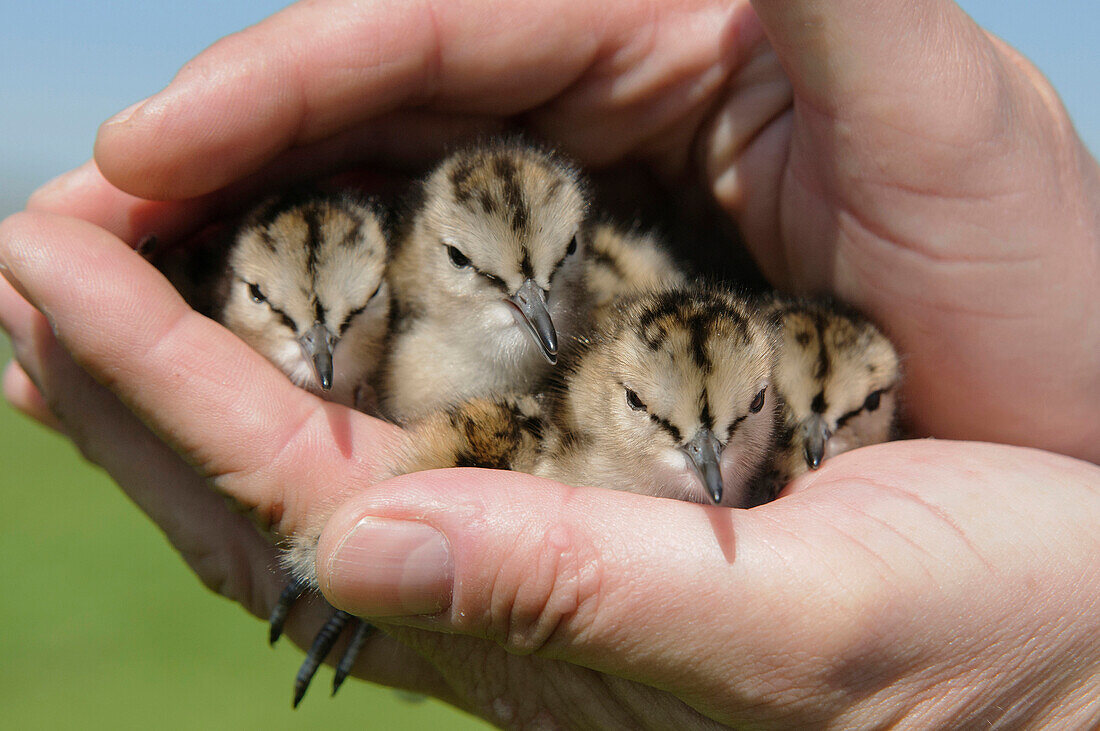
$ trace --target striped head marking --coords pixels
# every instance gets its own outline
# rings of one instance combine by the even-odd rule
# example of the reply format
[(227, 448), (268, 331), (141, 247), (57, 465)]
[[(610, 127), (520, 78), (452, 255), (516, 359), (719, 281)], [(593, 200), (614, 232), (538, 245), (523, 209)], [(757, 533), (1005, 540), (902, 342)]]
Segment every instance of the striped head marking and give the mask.
[(242, 224), (232, 244), (229, 263), (233, 278), (221, 320), (234, 332), (279, 367), (299, 385), (315, 390), (327, 390), (332, 387), (334, 350), (344, 341), (354, 341), (360, 328), (378, 329), (388, 316), (389, 298), (384, 278), (388, 248), (377, 216), (370, 205), (348, 196), (297, 193), (271, 198), (255, 208)]
[(734, 505), (743, 504), (749, 484), (763, 462), (772, 436), (776, 401), (770, 387), (774, 353), (774, 333), (765, 320), (740, 299), (722, 290), (696, 288), (667, 290), (628, 301), (620, 309), (619, 317), (592, 341), (569, 377), (570, 417), (587, 433), (618, 455), (634, 481), (653, 483), (645, 491), (685, 499)]
[(774, 306), (780, 325), (780, 353), (775, 373), (776, 384), (785, 402), (785, 421), (793, 436), (795, 448), (803, 452), (808, 467), (816, 468), (823, 459), (846, 450), (890, 439), (896, 407), (896, 389), (900, 376), (898, 357), (889, 340), (865, 318), (846, 307), (825, 300), (781, 301)]
[(518, 324), (552, 362), (556, 357), (559, 321), (575, 300), (583, 279), (581, 225), (588, 210), (584, 188), (576, 169), (553, 154), (517, 143), (496, 143), (460, 151), (445, 159), (428, 177), (424, 186), (424, 201), (406, 246), (413, 250), (408, 254), (416, 263), (416, 275), (431, 281), (423, 284), (422, 295), (427, 308), (461, 307), (464, 312), (507, 328)]

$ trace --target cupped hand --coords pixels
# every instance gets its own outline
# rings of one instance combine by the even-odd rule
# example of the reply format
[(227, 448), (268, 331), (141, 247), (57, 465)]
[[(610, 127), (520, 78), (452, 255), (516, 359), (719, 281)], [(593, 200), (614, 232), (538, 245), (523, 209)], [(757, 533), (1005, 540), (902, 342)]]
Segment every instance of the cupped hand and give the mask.
[[(867, 311), (906, 351), (907, 412), (918, 433), (1030, 445), (1100, 460), (1100, 375), (1100, 176), (1048, 82), (1011, 48), (984, 33), (950, 0), (839, 2), (764, 0), (748, 3), (700, 0), (672, 5), (633, 0), (596, 4), (566, 2), (357, 4), (333, 1), (299, 4), (210, 48), (185, 67), (166, 89), (102, 127), (95, 158), (111, 183), (140, 196), (176, 199), (213, 192), (248, 176), (306, 163), (312, 169), (411, 156), (446, 123), (489, 129), (517, 123), (552, 140), (587, 164), (604, 165), (630, 158), (644, 160), (676, 182), (705, 186), (738, 221), (751, 252), (772, 282), (800, 291), (831, 292)], [(429, 121), (410, 126), (404, 117), (416, 113)]]
[[(344, 493), (367, 485), (401, 435), (396, 428), (334, 404), (327, 404), (293, 386), (279, 371), (223, 328), (191, 311), (165, 281), (121, 241), (83, 221), (40, 214), (22, 214), (0, 223), (0, 270), (11, 280), (32, 270), (50, 279), (64, 271), (63, 278), (25, 299), (30, 290), (0, 280), (0, 326), (10, 334), (16, 360), (4, 371), (4, 395), (18, 409), (68, 436), (87, 459), (103, 467), (140, 509), (150, 516), (205, 585), (266, 620), (286, 582), (269, 531), (312, 530)], [(372, 681), (432, 695), (454, 704), (461, 703), (429, 663), (396, 641), (378, 637), (364, 650)], [(332, 610), (299, 602), (290, 618), (286, 634), (304, 648)], [(72, 311), (97, 321), (95, 301), (112, 302), (110, 311), (76, 342), (55, 334), (68, 327)], [(132, 277), (134, 298), (119, 298), (119, 274)], [(297, 463), (301, 472), (278, 477), (283, 461)], [(59, 249), (55, 259), (53, 242), (73, 242), (72, 250)], [(264, 462), (270, 460), (272, 473), (261, 477)], [(69, 290), (76, 272), (82, 285)], [(191, 393), (203, 402), (198, 414)], [(21, 249), (38, 262), (18, 256)], [(234, 497), (232, 508), (222, 495)]]
[[(296, 389), (274, 368), (215, 323), (193, 314), (166, 283), (122, 242), (84, 222), (27, 213), (0, 227), (0, 261), (22, 295), (4, 287), (0, 307), (26, 372), (51, 401), (52, 412), (89, 457), (103, 464), (157, 521), (204, 579), (261, 615), (273, 600), (279, 577), (271, 573), (272, 550), (245, 519), (228, 511), (204, 485), (203, 477), (278, 531), (303, 529), (337, 506), (321, 537), (317, 563), (323, 591), (335, 605), (379, 621), (386, 634), (371, 643), (357, 669), (368, 678), (432, 693), (503, 726), (556, 722), (567, 726), (682, 727), (719, 723), (880, 725), (906, 720), (921, 724), (999, 721), (1079, 723), (1097, 714), (1100, 621), (1093, 608), (1100, 584), (1094, 565), (1100, 509), (1100, 469), (1065, 457), (1015, 447), (930, 441), (892, 443), (843, 455), (793, 485), (782, 499), (748, 512), (587, 488), (569, 488), (525, 475), (476, 470), (449, 470), (405, 476), (368, 487), (402, 436), (392, 427)], [(117, 275), (130, 280), (130, 295), (118, 296)], [(142, 424), (89, 375), (118, 395)], [(64, 275), (76, 272), (81, 286), (72, 288)], [(99, 414), (91, 431), (86, 414)]]
[[(1096, 522), (1100, 517), (1100, 468), (1038, 451), (987, 444), (927, 441), (894, 443), (847, 454), (792, 486), (792, 494), (753, 511), (725, 510), (618, 493), (446, 471), (388, 481), (344, 504), (325, 529), (317, 554), (321, 585), (330, 602), (350, 612), (401, 624), (387, 631), (431, 660), (453, 689), (482, 715), (500, 725), (521, 727), (540, 718), (565, 727), (690, 728), (688, 708), (724, 724), (783, 728), (833, 725), (846, 728), (1057, 724), (1081, 728), (1100, 715), (1100, 656)], [(431, 546), (379, 559), (383, 546)], [(659, 689), (687, 707), (661, 699)]]
[[(1041, 719), (1044, 712), (1087, 712), (1096, 661), (1094, 614), (1078, 611), (1097, 596), (1087, 527), (1096, 523), (1096, 468), (1015, 448), (942, 443), (897, 444), (840, 457), (776, 503), (745, 513), (550, 486), (532, 478), (468, 472), (405, 478), (368, 489), (382, 454), (402, 437), (382, 424), (303, 394), (227, 332), (189, 312), (167, 284), (127, 248), (147, 233), (181, 237), (231, 210), (236, 198), (287, 181), (356, 165), (426, 163), (449, 140), (517, 124), (536, 130), (591, 165), (639, 157), (678, 183), (703, 185), (736, 217), (757, 260), (773, 281), (801, 290), (831, 290), (870, 312), (906, 354), (908, 410), (916, 427), (929, 433), (1028, 444), (1096, 459), (1100, 394), (1096, 171), (1043, 78), (949, 3), (761, 2), (746, 3), (513, 3), (490, 6), (317, 3), (300, 4), (205, 51), (163, 92), (100, 131), (96, 162), (50, 185), (0, 231), (0, 257), (34, 308), (4, 289), (0, 312), (22, 365), (6, 373), (5, 392), (22, 409), (58, 424), (151, 514), (205, 580), (263, 615), (278, 588), (269, 544), (205, 488), (205, 477), (278, 530), (312, 526), (338, 506), (322, 542), (322, 579), (334, 602), (392, 621), (358, 667), (369, 678), (438, 695), (506, 726), (541, 717), (581, 725), (721, 721), (886, 723), (904, 718)], [(396, 617), (379, 579), (341, 576), (343, 537), (364, 515), (425, 521), (445, 536), (454, 573), (431, 621)]]
[(799, 290), (832, 292), (860, 307), (888, 331), (904, 354), (908, 414), (917, 433), (1036, 446), (1094, 460), (1100, 460), (1100, 260), (1100, 174), (1052, 88), (1041, 74), (1007, 45), (983, 32), (951, 0), (795, 2), (760, 0), (754, 4), (792, 84), (794, 105), (767, 125), (741, 150), (722, 143), (724, 130), (736, 124), (740, 103), (737, 94), (714, 116), (712, 146), (703, 146), (707, 175), (717, 200), (738, 218), (750, 250), (769, 278)]

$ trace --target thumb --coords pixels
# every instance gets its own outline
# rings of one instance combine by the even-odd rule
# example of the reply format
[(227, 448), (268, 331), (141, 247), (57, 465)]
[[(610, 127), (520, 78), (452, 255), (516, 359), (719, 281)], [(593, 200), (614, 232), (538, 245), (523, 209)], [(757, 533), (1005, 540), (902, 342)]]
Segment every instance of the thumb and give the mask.
[[(909, 440), (846, 452), (795, 483), (785, 497), (746, 512), (591, 488), (570, 488), (523, 474), (467, 469), (416, 473), (381, 483), (341, 506), (319, 539), (317, 565), (321, 588), (332, 603), (345, 610), (399, 624), (495, 641), (511, 653), (560, 660), (668, 691), (703, 714), (725, 722), (824, 725), (830, 717), (843, 726), (882, 726), (925, 709), (922, 698), (953, 696), (942, 708), (961, 708), (973, 701), (970, 688), (1028, 688), (1036, 676), (1058, 678), (1067, 657), (1065, 648), (1098, 636), (1094, 613), (1086, 611), (1097, 591), (1095, 526), (1100, 518), (1100, 474), (1094, 465), (1034, 450), (975, 443)], [(999, 667), (1019, 669), (1006, 674), (989, 672)], [(1067, 606), (1076, 608), (1066, 630)]]
[(416, 473), (384, 482), (343, 505), (326, 526), (318, 544), (317, 565), (320, 587), (332, 605), (361, 616), (495, 641), (511, 652), (563, 660), (668, 690), (705, 713), (735, 685), (755, 671), (744, 658), (751, 627), (787, 613), (794, 633), (808, 604), (793, 582), (773, 580), (783, 574), (752, 513), (594, 488), (571, 488), (523, 474), (465, 469)]
[[(946, 0), (885, 0), (869, 3), (864, 0), (753, 0), (753, 5), (798, 95), (813, 108), (831, 116), (850, 109), (852, 104), (880, 105), (879, 114), (894, 109), (900, 120), (918, 112), (934, 98), (957, 104), (973, 99), (975, 75), (990, 66), (968, 57), (990, 47), (985, 34), (956, 3)], [(941, 110), (928, 116), (934, 121)]]

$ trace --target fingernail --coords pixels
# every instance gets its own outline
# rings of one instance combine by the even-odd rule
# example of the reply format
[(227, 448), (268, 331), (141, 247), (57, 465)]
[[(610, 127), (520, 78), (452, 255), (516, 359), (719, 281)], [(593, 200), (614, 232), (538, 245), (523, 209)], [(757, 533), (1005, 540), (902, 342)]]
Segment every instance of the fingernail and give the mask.
[(375, 617), (418, 615), (438, 613), (450, 605), (453, 582), (453, 562), (449, 543), (443, 534), (425, 523), (370, 517), (366, 517), (359, 522), (338, 546), (329, 561), (326, 594), (335, 606), (360, 616)]
[(30, 302), (32, 301), (22, 284), (12, 271), (6, 261), (0, 257), (0, 275), (25, 301)]
[(103, 126), (124, 124), (144, 105), (146, 100), (142, 100), (128, 107), (107, 120)]

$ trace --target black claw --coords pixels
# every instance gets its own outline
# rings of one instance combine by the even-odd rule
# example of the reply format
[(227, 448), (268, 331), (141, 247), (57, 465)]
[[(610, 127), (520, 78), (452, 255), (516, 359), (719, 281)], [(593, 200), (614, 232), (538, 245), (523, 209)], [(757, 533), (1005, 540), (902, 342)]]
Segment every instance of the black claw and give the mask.
[(352, 615), (338, 609), (324, 626), (319, 630), (295, 678), (293, 707), (297, 708), (305, 694), (314, 675), (321, 664), (329, 653), (347, 624), (352, 619)]
[(295, 578), (284, 588), (269, 617), (269, 644), (274, 645), (281, 636), (287, 617), (292, 606), (305, 592), (306, 586)]
[(354, 633), (350, 642), (337, 665), (333, 679), (332, 696), (336, 693), (349, 674), (360, 652), (368, 639), (375, 630), (374, 625), (356, 619)]

